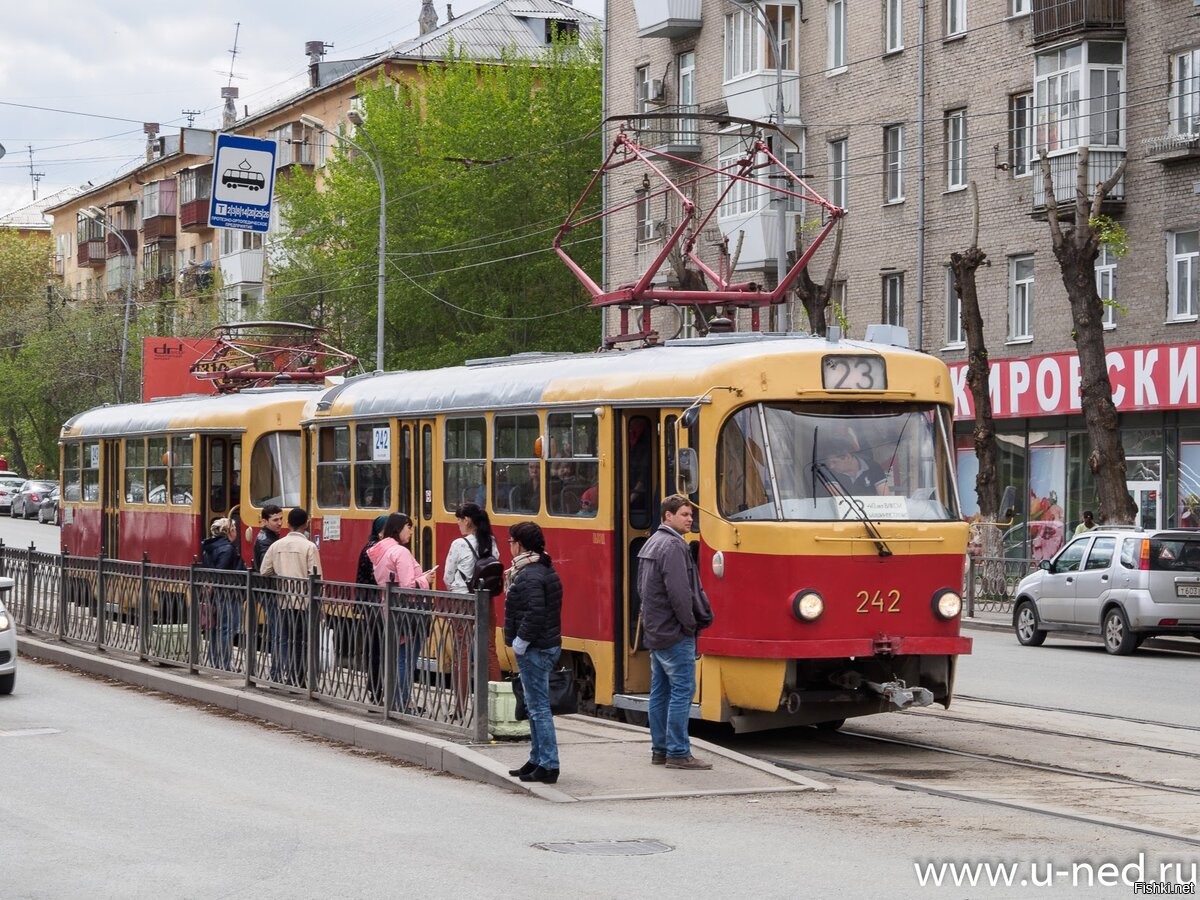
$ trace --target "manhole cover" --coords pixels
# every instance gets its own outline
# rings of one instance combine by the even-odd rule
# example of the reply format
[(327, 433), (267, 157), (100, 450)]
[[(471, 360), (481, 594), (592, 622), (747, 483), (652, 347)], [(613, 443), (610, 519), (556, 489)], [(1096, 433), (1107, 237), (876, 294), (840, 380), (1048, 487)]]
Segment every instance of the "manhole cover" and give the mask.
[(59, 729), (44, 727), (36, 727), (32, 728), (4, 730), (0, 728), (0, 738), (9, 737), (19, 737), (55, 734), (62, 733)]
[(633, 840), (577, 841), (546, 842), (536, 843), (533, 847), (557, 853), (599, 856), (623, 856), (646, 855), (669, 852), (674, 848), (660, 841), (645, 839)]

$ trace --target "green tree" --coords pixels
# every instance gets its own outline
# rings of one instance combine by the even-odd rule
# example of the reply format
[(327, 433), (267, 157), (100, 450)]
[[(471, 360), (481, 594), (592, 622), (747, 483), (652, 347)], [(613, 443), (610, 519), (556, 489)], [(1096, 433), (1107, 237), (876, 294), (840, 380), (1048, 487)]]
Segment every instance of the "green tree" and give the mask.
[[(600, 160), (600, 55), (598, 46), (559, 41), (536, 60), (510, 55), (499, 64), (478, 62), (461, 53), (421, 68), (416, 79), (359, 86), (369, 134), (381, 159), (387, 187), (388, 252), (385, 339), (389, 368), (424, 368), (458, 363), (469, 357), (502, 355), (521, 350), (585, 350), (598, 345), (600, 319), (583, 287), (550, 249), (555, 230), (582, 194)], [(375, 346), (378, 186), (370, 162), (331, 136), (331, 156), (319, 191), (314, 177), (299, 173), (277, 186), (290, 229), (271, 261), (271, 316), (329, 327), (334, 341), (365, 359), (373, 359)], [(572, 233), (570, 253), (595, 278), (600, 262), (599, 225)], [(349, 135), (369, 151), (366, 137)]]

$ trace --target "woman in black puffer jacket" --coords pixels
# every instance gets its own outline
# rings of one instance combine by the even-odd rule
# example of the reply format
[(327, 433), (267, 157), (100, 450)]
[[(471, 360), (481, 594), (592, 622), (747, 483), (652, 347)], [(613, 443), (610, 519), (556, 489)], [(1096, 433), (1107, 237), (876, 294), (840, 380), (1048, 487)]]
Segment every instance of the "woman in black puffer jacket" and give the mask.
[(530, 725), (531, 743), (530, 758), (523, 766), (509, 772), (523, 781), (535, 781), (552, 784), (557, 781), (560, 767), (555, 729), (549, 701), (549, 677), (561, 654), (561, 617), (562, 587), (549, 555), (545, 551), (544, 534), (535, 522), (522, 522), (510, 528), (510, 548), (513, 552), (513, 565), (506, 573), (505, 642), (515, 651)]

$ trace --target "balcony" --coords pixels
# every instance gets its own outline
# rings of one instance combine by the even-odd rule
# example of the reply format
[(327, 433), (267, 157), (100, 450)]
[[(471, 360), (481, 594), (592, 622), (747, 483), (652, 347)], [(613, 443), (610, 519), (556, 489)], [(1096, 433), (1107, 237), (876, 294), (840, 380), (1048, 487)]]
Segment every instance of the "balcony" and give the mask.
[[(117, 231), (110, 229), (107, 234), (106, 243), (107, 257), (114, 257), (126, 254), (126, 249), (120, 238)], [(130, 229), (120, 229), (119, 233), (128, 245), (130, 251), (136, 255), (138, 244), (138, 231)]]
[[(722, 88), (730, 116), (757, 121), (766, 121), (774, 117), (779, 89), (778, 73), (773, 69), (758, 71), (723, 84)], [(799, 124), (799, 78), (785, 70), (783, 74), (782, 84), (784, 111), (784, 123), (789, 124)]]
[(79, 241), (77, 248), (77, 267), (104, 268), (106, 261), (105, 241), (101, 239)]
[(111, 293), (123, 292), (127, 287), (132, 291), (136, 289), (136, 271), (134, 261), (127, 256), (112, 257), (106, 261), (105, 272), (105, 291)]
[(166, 238), (174, 238), (176, 234), (176, 218), (173, 213), (169, 215), (159, 215), (147, 218), (143, 222), (143, 233), (144, 241), (148, 244)]
[(198, 232), (210, 229), (208, 217), (210, 206), (210, 197), (203, 197), (181, 204), (179, 214), (179, 228), (185, 232)]
[(1114, 30), (1125, 31), (1125, 0), (1033, 0), (1031, 17), (1034, 43), (1043, 43), (1093, 30), (1109, 31)]
[(1196, 134), (1168, 134), (1161, 137), (1145, 139), (1144, 143), (1147, 161), (1167, 164), (1200, 158), (1200, 133)]
[(639, 38), (673, 38), (688, 35), (700, 29), (702, 0), (633, 0), (637, 17)]
[(221, 256), (219, 262), (222, 278), (222, 282), (226, 287), (241, 284), (259, 284), (263, 281), (264, 258), (264, 252), (261, 248), (252, 250), (242, 250)]
[(699, 125), (697, 118), (698, 105), (683, 105), (663, 106), (653, 110), (655, 116), (638, 119), (634, 124), (641, 144), (659, 152), (680, 156), (691, 156), (701, 153)]
[[(1065, 206), (1074, 203), (1078, 160), (1078, 150), (1057, 153), (1050, 157), (1051, 174), (1056, 202), (1060, 210)], [(1096, 187), (1110, 177), (1127, 155), (1124, 149), (1090, 149), (1087, 182), (1088, 199), (1094, 196)], [(1035, 216), (1043, 217), (1046, 204), (1046, 194), (1039, 161), (1034, 160), (1032, 168), (1033, 209)], [(1124, 174), (1110, 191), (1104, 203), (1122, 203), (1126, 200)]]
[[(744, 235), (737, 264), (737, 271), (757, 270), (767, 270), (774, 274), (779, 252), (779, 237), (780, 217), (776, 206), (767, 206), (743, 215), (719, 218), (720, 230), (731, 248), (737, 246), (740, 232)], [(795, 213), (790, 211), (783, 218), (787, 236), (794, 234)], [(794, 250), (794, 241), (786, 245), (785, 250)]]

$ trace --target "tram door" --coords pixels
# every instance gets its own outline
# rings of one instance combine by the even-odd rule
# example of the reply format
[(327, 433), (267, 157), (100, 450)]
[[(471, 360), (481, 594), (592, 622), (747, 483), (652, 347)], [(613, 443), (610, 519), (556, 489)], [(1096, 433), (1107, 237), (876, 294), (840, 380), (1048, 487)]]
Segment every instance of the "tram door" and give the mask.
[(121, 465), (120, 454), (120, 440), (104, 440), (102, 444), (102, 483), (100, 487), (103, 515), (103, 521), (100, 551), (103, 556), (110, 558), (119, 558), (120, 504), (121, 497), (120, 488)]
[(617, 434), (618, 443), (614, 457), (617, 467), (617, 517), (616, 526), (620, 551), (618, 583), (620, 587), (618, 618), (622, 650), (617, 689), (619, 693), (648, 693), (650, 685), (650, 663), (642, 632), (637, 584), (638, 551), (658, 525), (658, 499), (661, 495), (660, 465), (661, 445), (659, 410), (638, 410), (619, 412)]
[[(399, 441), (399, 511), (409, 514), (414, 522), (412, 553), (424, 571), (437, 564), (437, 552), (434, 535), (434, 479), (436, 436), (436, 424), (432, 419), (401, 422)], [(439, 570), (435, 578), (440, 582), (442, 574)]]
[(197, 487), (198, 495), (201, 499), (202, 525), (202, 539), (208, 536), (208, 525), (216, 518), (230, 516), (237, 520), (239, 534), (241, 531), (240, 506), (241, 442), (239, 437), (224, 435), (203, 435), (201, 447), (201, 458), (204, 462), (201, 468), (201, 482)]

